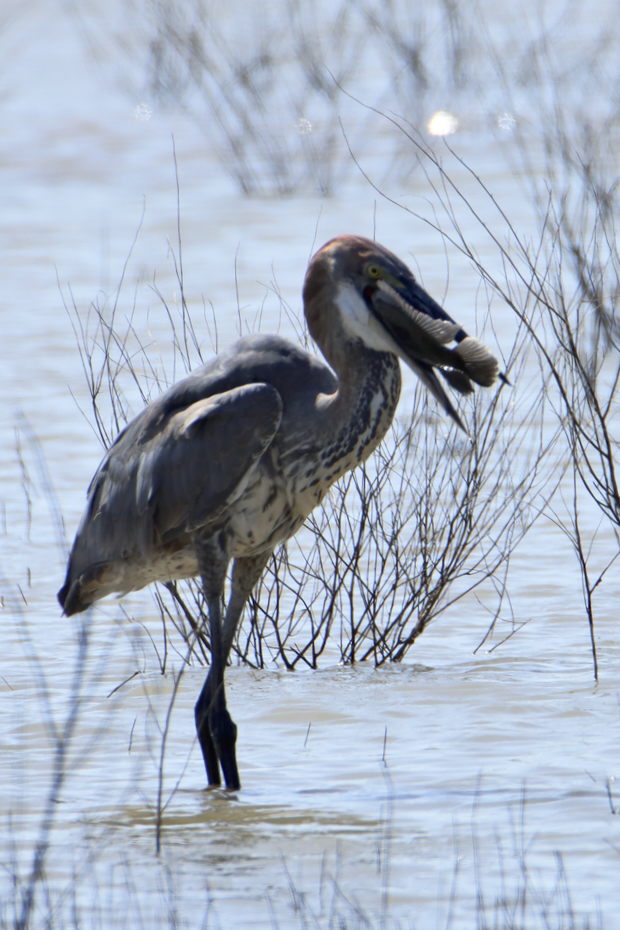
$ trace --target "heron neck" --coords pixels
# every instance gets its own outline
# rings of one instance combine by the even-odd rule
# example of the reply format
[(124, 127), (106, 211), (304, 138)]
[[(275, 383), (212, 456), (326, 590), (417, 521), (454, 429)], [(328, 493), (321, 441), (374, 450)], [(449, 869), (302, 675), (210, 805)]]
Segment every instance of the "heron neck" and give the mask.
[(362, 425), (380, 440), (391, 424), (400, 393), (401, 381), (400, 364), (396, 355), (371, 349), (360, 339), (349, 334), (342, 325), (339, 308), (334, 305), (331, 294), (326, 286), (317, 286), (314, 279), (309, 283), (307, 278), (304, 294), (305, 314), (311, 334), (338, 379), (338, 390), (330, 397), (325, 399), (325, 405), (331, 410), (327, 422), (331, 430), (355, 431), (355, 424)]
[(392, 353), (377, 351), (368, 347), (359, 339), (349, 336), (342, 327), (338, 326), (323, 338), (319, 344), (322, 353), (337, 376), (339, 384), (339, 394), (346, 395), (357, 394), (369, 385), (384, 379), (388, 382), (392, 381), (395, 373), (400, 373), (400, 365), (397, 356)]
[(321, 347), (326, 358), (338, 378), (338, 390), (329, 400), (331, 429), (347, 435), (349, 444), (355, 442), (353, 434), (359, 433), (359, 461), (364, 460), (379, 443), (391, 425), (399, 399), (401, 387), (401, 373), (399, 359), (393, 353), (376, 351), (367, 347), (360, 341), (345, 337), (327, 347)]

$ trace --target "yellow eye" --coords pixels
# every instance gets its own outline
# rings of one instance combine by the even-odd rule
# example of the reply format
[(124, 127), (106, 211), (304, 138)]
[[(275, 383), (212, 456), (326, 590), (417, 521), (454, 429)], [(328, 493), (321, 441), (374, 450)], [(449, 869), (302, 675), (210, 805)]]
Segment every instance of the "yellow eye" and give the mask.
[(371, 264), (367, 266), (367, 273), (370, 278), (377, 279), (381, 276), (381, 267), (375, 264)]

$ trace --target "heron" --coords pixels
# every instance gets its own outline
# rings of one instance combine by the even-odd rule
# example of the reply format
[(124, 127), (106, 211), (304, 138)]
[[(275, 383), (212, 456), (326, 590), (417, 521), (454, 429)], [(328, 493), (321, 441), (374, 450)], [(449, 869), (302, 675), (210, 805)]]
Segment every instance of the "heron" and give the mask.
[[(501, 377), (496, 357), (477, 339), (469, 336), (418, 283), (407, 265), (386, 248), (362, 236), (342, 235), (327, 242), (310, 260), (302, 291), (307, 328), (326, 361), (277, 335), (250, 334), (161, 394), (125, 427), (107, 453), (89, 486), (85, 511), (77, 531), (59, 600), (66, 616), (78, 613), (110, 594), (124, 594), (157, 583), (199, 576), (208, 610), (211, 664), (195, 708), (196, 729), (210, 787), (241, 788), (236, 754), (237, 728), (227, 708), (224, 675), (244, 607), (276, 547), (294, 535), (340, 477), (365, 461), (378, 446), (393, 421), (401, 389), (400, 359), (416, 374), (459, 428), (466, 429), (441, 381), (465, 396), (474, 390), (473, 383), (489, 388)], [(224, 608), (225, 584), (232, 561), (228, 605)]]

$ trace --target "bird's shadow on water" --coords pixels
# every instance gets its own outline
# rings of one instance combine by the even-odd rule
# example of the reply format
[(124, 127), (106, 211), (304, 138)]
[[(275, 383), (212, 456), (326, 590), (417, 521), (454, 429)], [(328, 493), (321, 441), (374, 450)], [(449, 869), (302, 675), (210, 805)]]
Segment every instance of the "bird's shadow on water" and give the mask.
[[(164, 815), (162, 826), (162, 846), (170, 848), (183, 849), (193, 857), (198, 842), (202, 849), (201, 855), (209, 857), (216, 854), (218, 861), (224, 863), (229, 860), (238, 863), (240, 850), (253, 851), (252, 855), (262, 857), (260, 850), (263, 845), (303, 838), (304, 843), (321, 842), (330, 837), (341, 839), (376, 835), (382, 824), (378, 817), (362, 817), (346, 812), (294, 807), (286, 804), (267, 804), (247, 802), (234, 793), (230, 793), (223, 789), (196, 791), (179, 789), (174, 809)], [(133, 805), (104, 818), (114, 831), (129, 832), (137, 845), (152, 844), (156, 825), (156, 812), (148, 806)]]

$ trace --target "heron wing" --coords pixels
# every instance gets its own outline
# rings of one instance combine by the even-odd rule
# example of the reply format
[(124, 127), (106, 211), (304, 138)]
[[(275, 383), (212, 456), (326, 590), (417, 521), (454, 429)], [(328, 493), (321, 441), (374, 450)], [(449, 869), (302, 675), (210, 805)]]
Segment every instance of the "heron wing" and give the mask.
[(181, 533), (195, 530), (214, 520), (233, 500), (240, 496), (253, 467), (273, 440), (282, 417), (282, 401), (276, 389), (267, 384), (252, 384), (207, 398), (174, 415), (157, 439), (142, 453), (136, 479), (136, 504), (139, 515), (152, 513), (153, 527), (163, 544)]
[(72, 559), (87, 564), (90, 556), (98, 561), (125, 558), (137, 551), (148, 557), (156, 547), (213, 521), (240, 494), (253, 467), (275, 436), (282, 417), (282, 401), (276, 389), (267, 384), (250, 384), (199, 400), (184, 409), (175, 411), (161, 421), (156, 432), (151, 431), (147, 440), (136, 443), (131, 431), (123, 434), (109, 452), (91, 486), (89, 505), (77, 535)]

